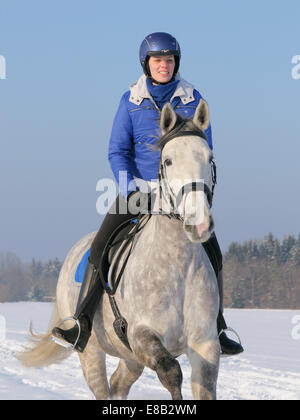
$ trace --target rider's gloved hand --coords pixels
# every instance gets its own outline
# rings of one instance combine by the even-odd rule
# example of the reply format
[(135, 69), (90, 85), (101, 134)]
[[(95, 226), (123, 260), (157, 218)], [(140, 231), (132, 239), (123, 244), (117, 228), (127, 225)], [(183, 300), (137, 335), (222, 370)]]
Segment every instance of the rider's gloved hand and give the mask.
[(140, 213), (145, 214), (150, 213), (153, 203), (150, 202), (154, 199), (154, 195), (150, 193), (144, 193), (140, 191), (134, 191), (129, 194), (128, 199), (128, 208), (131, 214), (136, 214)]

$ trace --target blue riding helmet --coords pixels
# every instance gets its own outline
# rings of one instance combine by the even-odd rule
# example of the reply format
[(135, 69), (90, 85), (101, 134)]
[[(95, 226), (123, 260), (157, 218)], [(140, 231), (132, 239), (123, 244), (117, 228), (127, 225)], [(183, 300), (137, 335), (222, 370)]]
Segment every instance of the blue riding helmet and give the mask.
[(148, 61), (150, 56), (161, 56), (174, 55), (175, 61), (175, 65), (173, 77), (175, 76), (178, 71), (180, 63), (181, 53), (179, 44), (175, 38), (171, 35), (167, 33), (161, 32), (157, 32), (146, 36), (141, 45), (139, 52), (140, 62), (146, 76), (152, 78), (149, 70)]

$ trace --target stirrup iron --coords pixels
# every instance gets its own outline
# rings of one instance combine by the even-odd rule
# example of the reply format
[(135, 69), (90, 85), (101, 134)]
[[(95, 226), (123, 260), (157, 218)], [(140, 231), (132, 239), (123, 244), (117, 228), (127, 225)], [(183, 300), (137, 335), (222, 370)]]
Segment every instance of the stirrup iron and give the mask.
[(75, 322), (77, 324), (78, 328), (78, 335), (76, 339), (74, 344), (72, 344), (60, 338), (56, 337), (53, 335), (51, 335), (50, 339), (57, 344), (61, 346), (67, 348), (65, 349), (70, 349), (74, 350), (75, 349), (80, 337), (81, 332), (81, 328), (79, 320), (74, 318), (75, 317), (68, 317), (64, 319), (55, 327), (58, 328), (65, 322), (71, 320)]
[(226, 334), (226, 331), (230, 331), (234, 333), (238, 339), (240, 345), (242, 345), (240, 337), (236, 331), (232, 328), (231, 327), (227, 327), (223, 329), (219, 332), (218, 336), (220, 336), (224, 331)]

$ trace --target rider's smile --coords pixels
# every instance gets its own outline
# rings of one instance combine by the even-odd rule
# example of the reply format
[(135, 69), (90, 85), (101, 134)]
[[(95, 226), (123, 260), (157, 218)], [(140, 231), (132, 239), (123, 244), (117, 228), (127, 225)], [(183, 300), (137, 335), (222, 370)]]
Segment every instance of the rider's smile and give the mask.
[(174, 71), (175, 65), (175, 60), (173, 55), (169, 55), (171, 56), (151, 56), (149, 59), (149, 67), (152, 78), (156, 81), (160, 83), (167, 83), (172, 79)]

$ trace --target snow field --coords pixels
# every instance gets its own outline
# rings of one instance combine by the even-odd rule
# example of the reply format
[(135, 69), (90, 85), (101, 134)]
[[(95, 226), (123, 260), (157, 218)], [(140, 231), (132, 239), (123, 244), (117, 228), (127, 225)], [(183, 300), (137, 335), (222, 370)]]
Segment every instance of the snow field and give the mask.
[[(300, 400), (300, 337), (296, 334), (298, 326), (295, 322), (299, 317), (300, 311), (282, 310), (259, 310), (227, 309), (224, 314), (229, 325), (236, 329), (241, 337), (245, 352), (239, 356), (221, 359), (218, 383), (218, 399), (223, 400)], [(53, 304), (36, 302), (0, 303), (0, 400), (77, 400), (94, 399), (84, 379), (77, 354), (73, 353), (64, 362), (43, 368), (24, 368), (14, 356), (27, 341), (29, 323), (32, 319), (35, 331), (41, 332), (46, 331)], [(128, 399), (139, 400), (168, 400), (171, 396), (162, 386), (153, 371), (146, 367), (141, 377), (133, 386)], [(186, 400), (192, 399), (190, 384), (190, 365), (185, 355), (178, 357), (183, 373), (183, 395)], [(107, 356), (107, 370), (110, 377), (117, 367), (118, 359)]]

